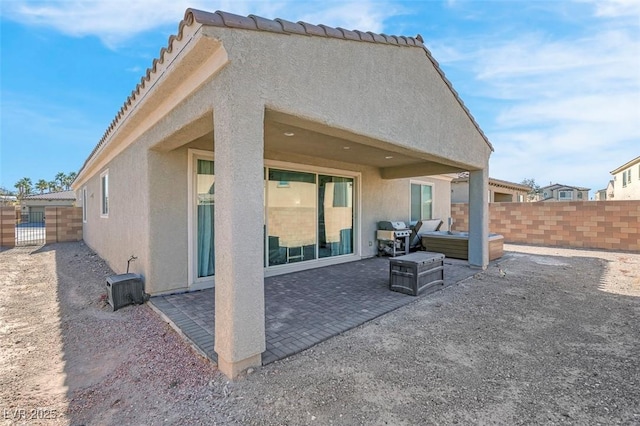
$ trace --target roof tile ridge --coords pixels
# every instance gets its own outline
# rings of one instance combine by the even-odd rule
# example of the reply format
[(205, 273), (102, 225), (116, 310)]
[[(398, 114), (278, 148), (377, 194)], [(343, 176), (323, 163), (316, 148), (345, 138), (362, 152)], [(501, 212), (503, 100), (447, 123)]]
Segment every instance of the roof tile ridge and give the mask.
[(285, 33), (284, 27), (280, 21), (264, 18), (256, 15), (251, 14), (248, 17), (254, 20), (257, 29), (263, 31), (282, 33)]
[(282, 26), (284, 32), (287, 33), (307, 35), (305, 28), (299, 23), (288, 21), (277, 17), (274, 21), (279, 22)]
[(348, 30), (337, 26), (336, 30), (340, 31), (343, 35), (344, 39), (360, 41), (361, 39), (357, 32), (353, 30)]
[(257, 24), (255, 20), (250, 17), (238, 15), (218, 10), (214, 13), (221, 17), (225, 26), (230, 28), (234, 28), (254, 30), (258, 30)]
[(378, 33), (377, 33), (369, 31), (366, 33), (368, 34), (373, 38), (374, 42), (379, 43), (387, 43), (386, 37)]
[(366, 42), (370, 42), (375, 43), (376, 41), (371, 32), (365, 32), (358, 30), (354, 30), (355, 33), (358, 34), (360, 40)]
[(397, 37), (392, 35), (388, 35), (383, 33), (380, 33), (380, 37), (381, 35), (386, 41), (386, 43), (391, 44), (397, 45), (398, 43)]
[(177, 35), (172, 35), (168, 38), (167, 47), (163, 47), (160, 51), (159, 57), (154, 59), (151, 67), (146, 70), (145, 74), (125, 101), (117, 112), (100, 139), (87, 158), (78, 172), (78, 176), (98, 151), (105, 143), (126, 113), (135, 101), (141, 90), (145, 88), (146, 82), (151, 80), (151, 74), (157, 72), (157, 65), (164, 63), (165, 55), (172, 52), (174, 43), (182, 40), (185, 28), (195, 23), (211, 25), (224, 25), (221, 17), (211, 13), (189, 8), (185, 12), (184, 18), (179, 22)]
[(327, 35), (324, 29), (320, 26), (312, 24), (302, 21), (298, 21), (298, 24), (302, 25), (304, 28), (307, 35), (312, 35), (326, 37)]
[(344, 34), (340, 29), (322, 24), (318, 24), (317, 26), (323, 29), (327, 37), (329, 37), (343, 39), (345, 38)]

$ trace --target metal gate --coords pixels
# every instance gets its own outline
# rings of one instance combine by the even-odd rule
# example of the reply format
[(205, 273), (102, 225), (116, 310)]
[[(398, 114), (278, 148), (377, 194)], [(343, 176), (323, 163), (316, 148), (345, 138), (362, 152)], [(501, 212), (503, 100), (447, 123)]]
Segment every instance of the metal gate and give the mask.
[(46, 240), (45, 227), (45, 221), (44, 212), (32, 212), (28, 213), (22, 213), (16, 223), (15, 236), (15, 240), (16, 246), (38, 245), (45, 244)]

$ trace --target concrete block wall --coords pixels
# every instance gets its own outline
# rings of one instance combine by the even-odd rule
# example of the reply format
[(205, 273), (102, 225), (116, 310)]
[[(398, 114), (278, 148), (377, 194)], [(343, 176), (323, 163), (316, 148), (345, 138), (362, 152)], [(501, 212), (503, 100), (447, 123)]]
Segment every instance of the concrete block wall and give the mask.
[[(631, 251), (640, 251), (640, 201), (578, 201), (574, 202), (498, 203), (489, 205), (490, 232), (502, 234), (507, 242), (550, 246)], [(452, 205), (453, 231), (468, 231), (468, 203), (456, 203)]]
[(45, 207), (46, 233), (46, 243), (78, 241), (82, 240), (83, 236), (82, 208), (78, 207)]
[(8, 207), (0, 207), (0, 246), (10, 248), (15, 246), (15, 238), (16, 216), (16, 208), (12, 206)]

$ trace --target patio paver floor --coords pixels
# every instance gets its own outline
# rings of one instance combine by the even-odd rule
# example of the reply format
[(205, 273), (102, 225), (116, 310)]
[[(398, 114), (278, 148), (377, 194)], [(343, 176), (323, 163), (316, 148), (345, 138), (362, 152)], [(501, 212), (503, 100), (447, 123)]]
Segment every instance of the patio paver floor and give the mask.
[[(266, 350), (262, 355), (263, 365), (289, 356), (309, 348), (333, 336), (337, 335), (416, 300), (416, 297), (388, 290), (389, 272), (389, 258), (381, 257), (265, 278), (265, 306)], [(212, 361), (217, 362), (217, 356), (214, 350), (214, 316), (215, 293), (213, 288), (199, 291), (152, 297), (150, 303), (159, 311)], [(465, 260), (445, 259), (444, 288), (475, 274), (478, 270), (471, 268)], [(427, 293), (417, 297), (428, 297)]]

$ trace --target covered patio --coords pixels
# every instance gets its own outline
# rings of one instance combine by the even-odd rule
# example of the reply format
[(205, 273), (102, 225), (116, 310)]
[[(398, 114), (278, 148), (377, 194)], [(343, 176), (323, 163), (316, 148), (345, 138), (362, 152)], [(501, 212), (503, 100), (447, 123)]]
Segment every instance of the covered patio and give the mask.
[[(262, 365), (282, 359), (309, 348), (327, 339), (372, 320), (379, 316), (413, 302), (422, 297), (429, 297), (427, 292), (415, 297), (388, 290), (389, 274), (389, 258), (381, 257), (265, 278), (265, 309), (266, 351), (262, 353)], [(200, 291), (153, 297), (150, 301), (151, 306), (181, 334), (191, 342), (194, 348), (216, 363), (217, 357), (214, 349), (215, 313), (215, 292), (213, 288)], [(478, 272), (465, 261), (454, 259), (445, 259), (444, 288), (467, 278)]]
[[(137, 257), (132, 272), (144, 275), (146, 292), (157, 296), (199, 290), (216, 287), (204, 293), (209, 311), (194, 301), (185, 309), (165, 304), (164, 308), (184, 315), (175, 324), (208, 340), (202, 346), (212, 354), (214, 345), (220, 370), (231, 379), (248, 368), (301, 349), (399, 306), (408, 297), (386, 293), (386, 271), (374, 280), (367, 280), (357, 262), (377, 255), (377, 222), (450, 218), (450, 182), (452, 173), (469, 172), (469, 264), (483, 270), (488, 264), (488, 160), (494, 149), (419, 37), (400, 37), (278, 20), (188, 9), (178, 30), (126, 102), (86, 162), (73, 186), (82, 196), (88, 216), (83, 231), (85, 242), (117, 269), (124, 245)], [(285, 308), (290, 309), (291, 325), (312, 324), (308, 329), (299, 328), (300, 338), (280, 335), (278, 327), (286, 328)], [(384, 299), (373, 298), (371, 304), (353, 305), (360, 297), (371, 298), (373, 282), (384, 292)], [(304, 315), (313, 309), (292, 309), (298, 303), (306, 307), (319, 305), (318, 299), (329, 303), (307, 319)], [(340, 280), (318, 275), (341, 269)], [(364, 278), (362, 292), (350, 287)], [(286, 286), (276, 291), (287, 280), (295, 280), (296, 286)], [(157, 307), (173, 299), (157, 297)], [(310, 268), (308, 273), (286, 275)]]

